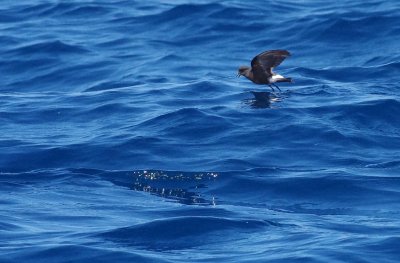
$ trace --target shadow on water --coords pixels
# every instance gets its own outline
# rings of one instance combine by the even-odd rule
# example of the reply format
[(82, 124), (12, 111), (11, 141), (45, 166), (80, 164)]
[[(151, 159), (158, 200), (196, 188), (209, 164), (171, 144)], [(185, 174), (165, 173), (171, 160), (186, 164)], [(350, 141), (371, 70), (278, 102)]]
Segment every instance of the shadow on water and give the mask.
[(282, 93), (268, 92), (261, 92), (251, 91), (251, 93), (255, 96), (252, 98), (248, 98), (241, 101), (246, 105), (248, 105), (253, 108), (273, 108), (275, 103), (281, 102), (282, 101), (288, 96)]

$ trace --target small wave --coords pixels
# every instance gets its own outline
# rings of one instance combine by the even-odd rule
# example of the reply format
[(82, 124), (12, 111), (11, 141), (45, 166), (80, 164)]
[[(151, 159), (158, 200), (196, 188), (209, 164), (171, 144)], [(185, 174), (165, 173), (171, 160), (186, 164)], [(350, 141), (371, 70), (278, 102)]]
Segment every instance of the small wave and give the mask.
[(84, 90), (88, 82), (94, 82), (99, 80), (111, 73), (108, 67), (112, 62), (108, 63), (104, 63), (104, 61), (94, 61), (96, 62), (82, 64), (59, 67), (52, 68), (40, 71), (40, 74), (33, 74), (25, 76), (21, 76), (19, 79), (15, 79), (10, 83), (8, 88), (14, 88), (20, 91), (33, 90), (39, 91), (60, 89), (62, 87), (69, 91), (81, 89)]
[[(370, 249), (370, 251), (383, 251), (386, 255), (390, 255), (394, 257), (392, 258), (398, 257), (399, 253), (398, 251), (398, 247), (400, 247), (400, 237), (396, 236), (397, 237), (393, 236), (394, 237), (386, 237), (382, 238), (378, 241), (372, 241), (367, 244), (364, 245), (364, 249)], [(392, 230), (395, 231), (395, 229)]]
[(21, 7), (18, 11), (24, 14), (33, 15), (40, 15), (41, 13), (49, 8), (49, 3), (37, 3), (39, 4), (30, 5)]
[(89, 14), (94, 17), (107, 15), (110, 11), (111, 10), (103, 6), (95, 5), (85, 5), (83, 6), (77, 6), (77, 7), (67, 11), (62, 14), (63, 15), (67, 16), (82, 17), (86, 19), (88, 18), (87, 14)]
[[(319, 78), (323, 80), (329, 80), (341, 82), (349, 82), (354, 83), (359, 82), (363, 82), (366, 80), (373, 82), (383, 79), (387, 81), (394, 78), (394, 72), (400, 68), (400, 62), (387, 63), (388, 64), (365, 67), (335, 67), (322, 69), (302, 68), (297, 68), (296, 71), (300, 75), (313, 78)], [(372, 78), (371, 76), (376, 76)]]
[(9, 24), (13, 23), (20, 22), (20, 18), (12, 15), (2, 14), (0, 17), (0, 22), (3, 23), (11, 23)]
[[(123, 36), (125, 37), (118, 37), (120, 38), (115, 37), (111, 39), (107, 39), (95, 45), (98, 47), (105, 48), (115, 48), (113, 49), (128, 47), (132, 45), (132, 39), (128, 38), (130, 37)], [(134, 56), (132, 53), (131, 56)]]
[(85, 90), (85, 92), (98, 91), (116, 90), (117, 89), (135, 86), (144, 84), (144, 83), (140, 81), (122, 82), (116, 82), (106, 81), (99, 84), (97, 84)]
[(54, 58), (50, 58), (48, 57), (46, 58), (27, 58), (29, 59), (24, 58), (14, 59), (1, 62), (0, 61), (0, 66), (5, 72), (9, 72), (10, 74), (14, 74), (17, 72), (21, 74), (24, 73), (32, 73), (34, 70), (38, 74), (44, 70), (48, 70), (51, 69), (58, 64), (58, 60)]
[(369, 164), (364, 167), (368, 168), (399, 168), (400, 166), (400, 161), (391, 161), (389, 162), (385, 162), (379, 163)]
[[(183, 4), (174, 6), (171, 8), (154, 13), (140, 16), (119, 17), (112, 20), (110, 22), (115, 24), (132, 25), (145, 25), (153, 27), (169, 28), (175, 23), (179, 23), (179, 28), (186, 28), (186, 26), (191, 26), (188, 24), (184, 24), (183, 21), (190, 20), (192, 23), (194, 17), (198, 17), (200, 19), (206, 17), (217, 10), (222, 9), (222, 5), (215, 3), (209, 4)], [(138, 30), (144, 30), (139, 28)]]
[(229, 232), (234, 231), (236, 238), (242, 234), (270, 226), (281, 226), (278, 224), (270, 221), (249, 219), (230, 219), (215, 217), (204, 217), (185, 216), (152, 221), (130, 227), (126, 227), (109, 231), (98, 235), (98, 236), (111, 241), (131, 246), (145, 247), (150, 250), (158, 250), (158, 251), (190, 248), (211, 243), (216, 243), (224, 236), (224, 232)]
[[(314, 25), (306, 29), (302, 29), (304, 35), (309, 39), (313, 39), (318, 42), (343, 43), (347, 43), (353, 41), (371, 41), (371, 35), (373, 35), (375, 39), (380, 38), (385, 38), (393, 33), (394, 29), (392, 25), (398, 20), (398, 16), (388, 16), (384, 14), (360, 14), (355, 16), (354, 12), (351, 12), (333, 16), (316, 17), (313, 21), (308, 20), (307, 22)], [(340, 35), (340, 38), (336, 37)]]
[[(217, 131), (223, 126), (230, 122), (216, 115), (207, 113), (201, 110), (194, 108), (184, 108), (169, 113), (163, 114), (144, 122), (139, 126), (145, 126), (148, 128), (153, 127), (153, 128), (157, 127), (162, 130), (167, 130), (167, 129), (189, 135), (195, 133), (197, 133), (196, 129), (205, 131), (204, 129), (208, 128)], [(191, 126), (189, 122), (196, 122), (196, 125)], [(192, 133), (188, 131), (192, 129)], [(198, 124), (202, 123), (202, 125)]]
[(38, 15), (43, 16), (80, 16), (85, 15), (86, 19), (87, 18), (87, 14), (90, 13), (94, 12), (95, 16), (94, 17), (108, 13), (108, 9), (106, 7), (97, 5), (90, 5), (78, 3), (69, 2), (69, 3), (65, 2), (62, 2), (54, 4), (50, 5), (48, 3), (46, 9), (41, 11)]
[(0, 36), (0, 40), (3, 46), (7, 48), (9, 46), (13, 47), (17, 45), (22, 41), (21, 38), (13, 36)]
[(166, 55), (161, 58), (157, 61), (158, 63), (165, 62), (170, 62), (185, 61), (184, 57), (181, 56), (177, 54), (169, 54), (167, 55)]
[(242, 17), (246, 14), (244, 14), (247, 9), (248, 8), (240, 7), (242, 8), (236, 7), (225, 7), (223, 8), (217, 8), (217, 11), (215, 11), (209, 14), (209, 18), (225, 20), (228, 17), (236, 17), (238, 20), (241, 16)]
[(367, 58), (367, 59), (364, 64), (365, 67), (376, 67), (388, 65), (392, 63), (396, 64), (399, 60), (400, 62), (400, 54), (398, 55), (393, 54), (390, 56), (389, 56), (386, 54), (383, 55), (375, 54), (372, 56)]
[(48, 54), (54, 56), (54, 54), (69, 54), (67, 55), (76, 54), (81, 54), (89, 52), (88, 50), (78, 45), (67, 44), (59, 40), (53, 41), (48, 41), (30, 44), (8, 51), (8, 54), (20, 55), (20, 56), (44, 54)]
[(108, 115), (110, 114), (112, 115), (117, 113), (117, 112), (121, 113), (126, 112), (132, 112), (130, 107), (125, 104), (121, 103), (106, 103), (89, 109), (85, 109), (84, 114), (85, 115), (83, 119), (92, 117), (93, 118), (104, 118)]
[(176, 20), (181, 20), (187, 18), (193, 19), (193, 17), (197, 15), (201, 15), (203, 18), (206, 14), (222, 8), (223, 7), (219, 4), (211, 3), (213, 4), (203, 4), (199, 5), (195, 4), (185, 4), (176, 6), (168, 10), (154, 16), (158, 22)]
[[(169, 262), (159, 258), (160, 257), (153, 257), (150, 255), (143, 256), (133, 251), (126, 252), (113, 249), (97, 248), (82, 244), (72, 245), (50, 245), (33, 247), (27, 246), (20, 248), (18, 252), (12, 251), (4, 255), (0, 255), (0, 262), (56, 262), (62, 263), (75, 262), (86, 262), (90, 261), (99, 262), (139, 262), (148, 263), (157, 261), (158, 262), (165, 263)], [(10, 258), (14, 259), (10, 261)]]
[[(340, 108), (340, 115), (336, 116), (335, 119), (350, 119), (355, 123), (361, 126), (373, 126), (375, 125), (385, 127), (400, 128), (397, 124), (398, 122), (395, 120), (399, 119), (400, 113), (400, 101), (393, 99), (382, 99), (380, 100), (374, 100), (362, 102), (350, 105), (342, 105)], [(336, 106), (329, 106), (324, 108), (329, 111)]]

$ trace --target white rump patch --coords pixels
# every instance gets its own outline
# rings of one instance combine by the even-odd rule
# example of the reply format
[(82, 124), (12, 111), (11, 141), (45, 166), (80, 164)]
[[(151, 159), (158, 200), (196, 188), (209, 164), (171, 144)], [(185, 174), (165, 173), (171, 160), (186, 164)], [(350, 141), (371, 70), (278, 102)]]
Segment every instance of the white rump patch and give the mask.
[(269, 81), (272, 83), (276, 82), (280, 79), (284, 79), (285, 78), (281, 75), (277, 74), (275, 75), (273, 75), (273, 76), (269, 78)]

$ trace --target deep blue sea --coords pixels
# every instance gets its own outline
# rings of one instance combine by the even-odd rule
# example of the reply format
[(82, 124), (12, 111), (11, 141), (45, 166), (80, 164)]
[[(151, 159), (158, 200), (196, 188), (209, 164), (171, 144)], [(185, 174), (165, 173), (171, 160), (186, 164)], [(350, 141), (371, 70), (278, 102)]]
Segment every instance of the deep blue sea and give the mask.
[[(1, 0), (0, 12), (0, 262), (255, 262), (400, 262), (400, 0), (358, 0), (324, 1), (320, 0), (233, 1), (199, 0), (113, 0), (79, 1), (33, 0), (27, 1)], [(270, 88), (236, 77), (238, 66), (250, 64), (251, 59), (260, 52), (271, 49), (288, 49), (292, 54), (275, 71), (295, 81), (279, 85), (283, 92), (272, 92)]]

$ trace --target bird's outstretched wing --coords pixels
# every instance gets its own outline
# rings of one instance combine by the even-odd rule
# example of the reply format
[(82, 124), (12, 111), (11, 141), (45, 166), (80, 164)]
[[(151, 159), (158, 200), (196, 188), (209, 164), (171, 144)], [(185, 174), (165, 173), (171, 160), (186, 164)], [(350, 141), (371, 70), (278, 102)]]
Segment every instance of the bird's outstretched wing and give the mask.
[(286, 57), (290, 56), (290, 53), (286, 50), (272, 50), (268, 51), (265, 51), (259, 54), (252, 59), (251, 64), (253, 72), (260, 74), (265, 74), (269, 77), (272, 76), (272, 68), (277, 67)]

